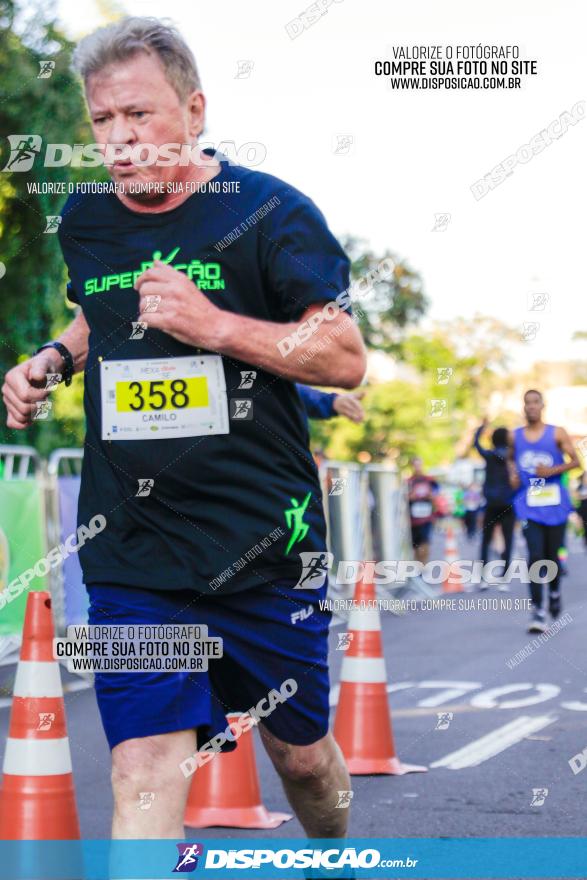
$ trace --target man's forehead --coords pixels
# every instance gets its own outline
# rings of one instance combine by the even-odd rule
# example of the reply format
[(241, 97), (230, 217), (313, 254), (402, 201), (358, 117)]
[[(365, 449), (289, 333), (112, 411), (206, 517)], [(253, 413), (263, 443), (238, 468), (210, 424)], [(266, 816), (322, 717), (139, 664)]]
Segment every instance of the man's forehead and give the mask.
[(173, 89), (166, 79), (164, 70), (158, 59), (145, 53), (138, 53), (127, 61), (112, 63), (88, 77), (86, 88), (87, 101), (92, 106), (115, 98), (117, 103), (124, 102), (132, 103), (136, 99), (152, 97), (155, 92), (160, 98), (165, 96), (168, 89), (171, 94), (175, 94)]

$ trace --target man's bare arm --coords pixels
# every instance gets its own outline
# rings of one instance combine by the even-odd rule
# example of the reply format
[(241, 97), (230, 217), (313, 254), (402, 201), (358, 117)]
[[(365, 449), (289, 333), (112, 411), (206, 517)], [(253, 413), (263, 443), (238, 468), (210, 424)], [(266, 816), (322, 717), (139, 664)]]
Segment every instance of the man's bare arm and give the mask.
[(568, 457), (565, 462), (555, 466), (539, 466), (536, 470), (537, 476), (547, 478), (560, 475), (568, 471), (581, 467), (580, 460), (572, 442), (566, 430), (561, 427), (556, 427), (555, 435), (555, 439), (562, 453)]
[(321, 322), (309, 338), (296, 344), (287, 354), (283, 355), (278, 345), (285, 337), (294, 338), (301, 325), (306, 324), (311, 316), (322, 311), (322, 305), (312, 305), (303, 315), (299, 322), (287, 324), (276, 323), (230, 314), (221, 331), (217, 350), (224, 354), (258, 366), (278, 376), (298, 382), (347, 388), (355, 388), (362, 382), (366, 368), (366, 357), (363, 341), (356, 325), (348, 315), (342, 311), (331, 320)]
[[(50, 390), (46, 386), (47, 373), (58, 373), (63, 371), (64, 364), (61, 355), (53, 348), (48, 348), (26, 361), (12, 368), (6, 375), (2, 390), (3, 397), (7, 412), (7, 428), (23, 429), (31, 424), (36, 404), (49, 396)], [(74, 319), (58, 340), (64, 344), (72, 354), (76, 373), (83, 369), (87, 358), (89, 329), (84, 317), (80, 312)]]
[(88, 347), (89, 327), (81, 311), (80, 312), (57, 340), (67, 347), (71, 354), (74, 362), (74, 372), (79, 372), (84, 369), (88, 352)]
[[(354, 389), (362, 380), (366, 367), (366, 354), (359, 331), (349, 315), (336, 307), (333, 315), (323, 312), (323, 304), (315, 304), (306, 309), (299, 322), (279, 323), (242, 316), (221, 309), (208, 299), (186, 275), (157, 261), (134, 282), (140, 298), (139, 320), (170, 335), (184, 343), (220, 353), (262, 368), (284, 378), (308, 384), (327, 385)], [(147, 310), (147, 297), (158, 297), (157, 311)], [(287, 336), (289, 343), (282, 343)]]

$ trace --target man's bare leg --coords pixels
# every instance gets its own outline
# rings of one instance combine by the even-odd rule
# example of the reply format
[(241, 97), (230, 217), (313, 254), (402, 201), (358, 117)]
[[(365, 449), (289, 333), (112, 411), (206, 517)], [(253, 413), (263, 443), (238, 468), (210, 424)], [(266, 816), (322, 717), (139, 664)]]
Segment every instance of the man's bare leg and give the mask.
[(349, 808), (336, 808), (339, 791), (351, 791), (350, 778), (340, 749), (330, 733), (312, 745), (298, 746), (285, 743), (272, 735), (262, 723), (259, 728), (264, 746), (281, 778), (288, 800), (309, 838), (342, 838), (347, 834)]
[[(192, 778), (185, 778), (178, 766), (196, 749), (196, 735), (194, 730), (185, 730), (165, 734), (125, 740), (112, 750), (112, 783), (114, 799), (114, 812), (112, 830), (112, 839), (165, 839), (170, 838), (180, 840), (184, 838), (184, 812)], [(140, 809), (141, 796), (143, 792), (152, 793), (154, 797), (142, 795), (143, 801), (151, 804), (148, 809)]]
[(423, 565), (425, 565), (429, 562), (430, 547), (429, 543), (421, 543), (414, 551), (415, 559)]

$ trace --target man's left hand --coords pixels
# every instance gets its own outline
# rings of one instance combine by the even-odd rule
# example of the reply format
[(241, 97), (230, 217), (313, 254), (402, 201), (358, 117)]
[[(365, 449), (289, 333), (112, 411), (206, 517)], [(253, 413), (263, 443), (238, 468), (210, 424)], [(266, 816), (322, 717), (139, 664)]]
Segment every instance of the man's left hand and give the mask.
[(140, 300), (138, 321), (145, 322), (149, 329), (159, 329), (186, 344), (216, 350), (221, 322), (226, 316), (225, 312), (212, 304), (193, 282), (183, 273), (159, 261), (155, 261), (152, 267), (141, 274), (135, 284)]

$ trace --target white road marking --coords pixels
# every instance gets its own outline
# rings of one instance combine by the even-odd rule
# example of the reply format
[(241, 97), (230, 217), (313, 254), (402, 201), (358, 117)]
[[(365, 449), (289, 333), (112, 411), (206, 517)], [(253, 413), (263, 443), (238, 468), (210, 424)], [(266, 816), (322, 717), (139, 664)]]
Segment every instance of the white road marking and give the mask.
[(450, 702), (463, 696), (470, 691), (475, 690), (483, 686), (481, 682), (459, 681), (441, 681), (427, 680), (418, 683), (418, 688), (435, 689), (440, 689), (441, 693), (426, 698), (418, 702), (418, 706), (431, 708)]
[(557, 720), (559, 716), (551, 715), (542, 716), (521, 716), (480, 738), (432, 763), (431, 768), (443, 767), (447, 769), (456, 770), (476, 766), (492, 758), (531, 735), (545, 728)]
[[(486, 690), (472, 697), (470, 705), (480, 708), (497, 708), (510, 709), (526, 707), (550, 700), (560, 693), (560, 687), (556, 685), (540, 683), (535, 685), (528, 683), (510, 684)], [(538, 693), (526, 697), (498, 702), (500, 696), (520, 691), (528, 691), (535, 689)]]

